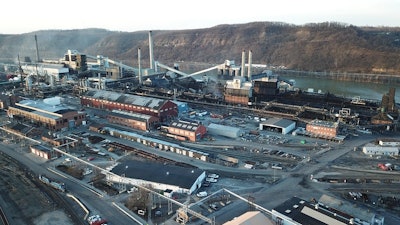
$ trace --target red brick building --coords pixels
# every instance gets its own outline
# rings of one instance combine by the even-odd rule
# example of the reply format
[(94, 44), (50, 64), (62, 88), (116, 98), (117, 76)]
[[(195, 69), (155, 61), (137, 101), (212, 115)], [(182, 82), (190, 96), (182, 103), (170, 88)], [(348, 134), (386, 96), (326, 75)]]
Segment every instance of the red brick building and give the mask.
[(175, 118), (178, 114), (178, 110), (176, 104), (169, 100), (160, 99), (148, 97), (126, 94), (108, 91), (100, 90), (90, 90), (84, 94), (81, 98), (81, 105), (84, 106), (97, 108), (102, 109), (111, 110), (118, 110), (148, 115), (156, 117), (161, 121), (165, 121), (169, 119)]
[(175, 137), (176, 139), (183, 140), (188, 140), (194, 142), (200, 140), (206, 133), (206, 127), (198, 123), (183, 121), (179, 120), (181, 121), (175, 121), (171, 123), (168, 127), (164, 126), (163, 129), (167, 131), (169, 135), (167, 136)]
[(314, 120), (312, 121), (306, 125), (306, 131), (310, 133), (315, 136), (329, 138), (334, 138), (337, 136), (338, 130), (338, 123), (334, 122), (324, 121), (318, 120)]
[(122, 111), (117, 110), (113, 110), (110, 114), (107, 115), (108, 122), (125, 126), (144, 131), (149, 130), (154, 123), (158, 121), (158, 118), (150, 115), (141, 114)]

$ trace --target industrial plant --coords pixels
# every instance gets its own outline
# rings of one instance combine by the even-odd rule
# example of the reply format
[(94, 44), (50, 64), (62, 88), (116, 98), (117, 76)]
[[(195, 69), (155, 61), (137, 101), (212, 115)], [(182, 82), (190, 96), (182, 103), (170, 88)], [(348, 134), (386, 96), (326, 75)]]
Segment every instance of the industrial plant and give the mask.
[[(182, 71), (178, 62), (170, 66), (156, 60), (153, 51), (153, 39), (151, 30), (148, 34), (149, 68), (142, 67), (141, 51), (147, 47), (139, 48), (135, 65), (128, 65), (101, 55), (95, 56), (68, 48), (61, 59), (40, 60), (38, 48), (36, 61), (27, 60), (8, 66), (7, 77), (1, 84), (0, 108), (4, 111), (5, 121), (0, 127), (4, 143), (12, 142), (21, 148), (29, 146), (28, 155), (47, 167), (56, 174), (65, 173), (59, 180), (43, 174), (34, 177), (65, 196), (72, 184), (79, 185), (102, 197), (127, 194), (125, 207), (114, 206), (137, 222), (153, 220), (165, 224), (231, 224), (298, 224), (318, 225), (323, 224), (357, 224), (384, 225), (384, 216), (374, 212), (378, 203), (383, 207), (384, 197), (374, 193), (373, 184), (387, 184), (390, 191), (400, 181), (396, 168), (400, 145), (395, 135), (399, 130), (399, 104), (395, 102), (395, 88), (391, 88), (381, 101), (363, 99), (359, 97), (349, 99), (329, 93), (322, 93), (297, 88), (295, 80), (286, 80), (265, 65), (253, 63), (252, 50), (242, 50), (240, 66), (231, 60), (192, 72)], [(301, 183), (306, 187), (327, 183), (341, 190), (341, 198), (348, 198), (356, 204), (368, 204), (370, 214), (362, 217), (358, 212), (340, 208), (343, 204), (332, 206), (315, 199), (307, 200), (287, 195), (288, 200), (270, 208), (270, 202), (261, 191), (282, 184), (289, 188)], [(352, 172), (374, 173), (365, 179), (342, 172), (350, 168), (348, 160), (332, 166), (342, 155), (360, 153), (359, 158), (369, 162), (380, 157), (391, 156), (379, 167), (358, 168)], [(91, 224), (106, 224), (106, 220), (93, 215), (101, 209), (89, 209), (80, 200), (75, 200), (85, 213), (84, 222)], [(357, 140), (375, 140), (371, 135), (387, 135), (393, 138), (362, 146)], [(349, 189), (360, 189), (356, 184), (367, 183), (370, 189), (358, 190), (369, 197), (369, 201), (362, 194), (349, 196)], [(400, 204), (394, 200), (392, 207), (398, 213)], [(237, 212), (229, 219), (223, 212)], [(296, 179), (297, 183), (285, 183), (286, 179)], [(384, 178), (380, 179), (375, 170), (384, 173)], [(329, 167), (332, 171), (314, 174)], [(234, 192), (245, 193), (246, 197)], [(246, 183), (255, 181), (256, 185)]]

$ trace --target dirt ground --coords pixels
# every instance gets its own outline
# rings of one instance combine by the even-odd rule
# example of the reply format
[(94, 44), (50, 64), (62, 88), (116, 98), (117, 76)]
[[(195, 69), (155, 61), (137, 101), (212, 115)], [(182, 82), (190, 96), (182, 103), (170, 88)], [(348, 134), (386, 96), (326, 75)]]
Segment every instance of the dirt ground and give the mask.
[(69, 225), (74, 224), (64, 211), (56, 206), (47, 195), (40, 190), (31, 179), (33, 175), (23, 168), (16, 162), (4, 154), (0, 154), (0, 167), (2, 168), (0, 171), (0, 204), (10, 224), (15, 225)]

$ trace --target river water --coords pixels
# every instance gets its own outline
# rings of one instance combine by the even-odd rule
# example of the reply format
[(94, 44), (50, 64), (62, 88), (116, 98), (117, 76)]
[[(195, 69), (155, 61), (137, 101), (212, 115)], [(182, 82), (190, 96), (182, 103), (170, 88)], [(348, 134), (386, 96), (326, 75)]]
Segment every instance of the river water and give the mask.
[(307, 90), (311, 88), (316, 92), (320, 91), (323, 93), (331, 93), (336, 95), (343, 96), (348, 98), (352, 98), (358, 96), (362, 99), (381, 100), (383, 95), (389, 92), (389, 89), (392, 87), (396, 88), (395, 99), (396, 103), (400, 103), (400, 87), (391, 86), (390, 84), (361, 83), (349, 81), (343, 81), (326, 79), (312, 78), (303, 77), (297, 76), (281, 76), (282, 78), (295, 80), (295, 84), (294, 87), (303, 90)]

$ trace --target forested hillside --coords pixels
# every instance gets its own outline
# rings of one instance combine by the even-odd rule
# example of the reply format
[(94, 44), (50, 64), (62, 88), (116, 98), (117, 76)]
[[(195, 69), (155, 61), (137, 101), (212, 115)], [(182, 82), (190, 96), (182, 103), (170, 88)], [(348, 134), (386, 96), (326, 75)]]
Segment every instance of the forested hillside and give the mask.
[[(215, 64), (223, 63), (225, 59), (235, 60), (237, 65), (241, 63), (241, 51), (253, 50), (253, 63), (284, 66), (290, 69), (312, 71), (329, 71), (400, 74), (400, 28), (386, 27), (359, 27), (337, 23), (330, 23), (310, 24), (299, 26), (283, 23), (255, 22), (246, 24), (221, 25), (205, 29), (153, 31), (154, 49), (155, 59), (165, 63), (171, 63), (179, 61), (192, 62), (203, 62)], [(120, 32), (97, 29), (85, 29), (83, 30), (49, 30), (17, 35), (0, 35), (0, 61), (15, 60), (19, 54), (21, 59), (28, 55), (34, 62), (36, 58), (36, 49), (34, 36), (37, 35), (40, 58), (54, 59), (62, 57), (68, 49), (75, 49), (89, 55), (96, 55), (100, 54), (129, 65), (135, 65), (137, 61), (137, 49), (142, 48), (142, 62), (148, 64), (148, 31), (128, 32)]]

